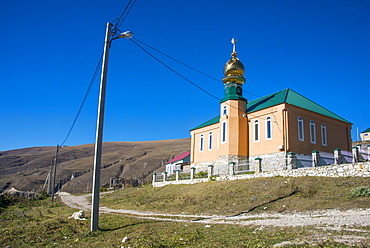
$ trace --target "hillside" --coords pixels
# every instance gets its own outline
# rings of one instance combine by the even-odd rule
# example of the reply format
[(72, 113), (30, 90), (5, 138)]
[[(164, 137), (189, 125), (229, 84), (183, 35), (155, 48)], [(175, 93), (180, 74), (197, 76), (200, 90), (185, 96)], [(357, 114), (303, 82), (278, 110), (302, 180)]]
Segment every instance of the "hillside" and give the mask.
[[(110, 179), (119, 176), (126, 179), (135, 178), (144, 179), (174, 157), (183, 152), (190, 150), (190, 138), (185, 139), (139, 142), (107, 142), (103, 144), (101, 180), (102, 184), (108, 183)], [(25, 191), (34, 190), (41, 192), (50, 169), (51, 163), (55, 155), (55, 147), (33, 147), (29, 148), (0, 152), (0, 189), (10, 187)], [(59, 150), (58, 163), (56, 182), (60, 181), (63, 186), (63, 190), (72, 193), (79, 193), (91, 191), (93, 162), (94, 156), (94, 144), (76, 146), (67, 146)], [(74, 179), (69, 181), (72, 175), (74, 175)]]

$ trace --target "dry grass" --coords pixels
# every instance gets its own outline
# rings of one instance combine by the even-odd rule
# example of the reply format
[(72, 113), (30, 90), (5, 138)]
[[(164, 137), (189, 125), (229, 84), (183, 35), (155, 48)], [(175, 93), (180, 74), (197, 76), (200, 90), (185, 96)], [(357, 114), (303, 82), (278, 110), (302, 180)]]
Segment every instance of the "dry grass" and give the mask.
[[(119, 215), (100, 214), (100, 230), (94, 233), (90, 233), (89, 212), (87, 212), (88, 221), (80, 221), (67, 218), (76, 210), (67, 207), (59, 202), (52, 203), (48, 200), (32, 201), (21, 201), (13, 205), (7, 206), (0, 215), (0, 246), (23, 247), (174, 247), (271, 247), (277, 244), (287, 247), (368, 247), (370, 243), (369, 235), (370, 227), (356, 227), (356, 230), (323, 228), (319, 229), (311, 226), (301, 227), (279, 227), (269, 226), (265, 227), (217, 224), (207, 225), (203, 223), (191, 222), (175, 222), (130, 218)], [(313, 209), (340, 208), (357, 208), (369, 206), (369, 197), (351, 197), (351, 189), (360, 186), (369, 186), (369, 179), (359, 178), (283, 178), (282, 177), (235, 181), (213, 182), (191, 185), (175, 185), (159, 188), (145, 187), (120, 190), (110, 194), (102, 194), (101, 204), (110, 207), (178, 213), (184, 212), (198, 214), (235, 214), (248, 210), (257, 211), (301, 211)], [(131, 238), (126, 244), (121, 242), (124, 237)]]
[[(144, 178), (178, 154), (190, 150), (190, 139), (179, 139), (175, 140), (168, 140), (144, 142), (108, 142), (103, 144), (101, 183), (103, 184), (108, 183), (110, 179), (119, 176), (129, 179), (132, 178)], [(55, 154), (55, 147), (35, 147), (2, 152), (0, 152), (0, 189), (7, 185), (15, 188), (19, 190), (35, 190), (40, 193), (49, 172), (51, 162), (54, 158)], [(63, 190), (72, 193), (83, 193), (87, 191), (91, 191), (93, 162), (94, 154), (94, 144), (66, 147), (59, 150), (57, 176), (56, 180), (58, 184), (59, 178), (63, 184)], [(80, 175), (70, 182), (66, 182), (71, 178), (72, 173)]]
[(170, 185), (159, 188), (146, 187), (121, 190), (102, 196), (101, 203), (112, 208), (120, 209), (119, 208), (136, 210), (178, 214), (182, 213), (191, 214), (204, 214), (208, 215), (212, 214), (231, 215), (238, 214), (242, 212), (253, 211), (257, 212), (268, 211), (282, 212), (291, 211), (302, 211), (324, 209), (337, 209), (368, 208), (370, 205), (370, 197), (352, 197), (351, 193), (351, 189), (360, 186), (370, 186), (369, 180), (365, 178), (320, 178), (316, 177), (294, 178), (288, 178), (276, 177), (274, 178), (262, 178), (246, 180), (213, 182), (203, 183), (191, 185)]

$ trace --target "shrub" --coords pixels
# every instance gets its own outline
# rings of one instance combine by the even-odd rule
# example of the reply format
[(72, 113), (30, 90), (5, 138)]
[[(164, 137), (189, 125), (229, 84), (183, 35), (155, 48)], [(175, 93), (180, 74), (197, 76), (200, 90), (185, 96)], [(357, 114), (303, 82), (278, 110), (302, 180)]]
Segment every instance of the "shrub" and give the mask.
[(208, 172), (202, 171), (201, 171), (195, 174), (197, 175), (193, 176), (196, 178), (206, 178), (208, 176)]
[(370, 194), (370, 189), (368, 187), (364, 186), (362, 186), (355, 188), (351, 189), (351, 193), (353, 197), (369, 196)]

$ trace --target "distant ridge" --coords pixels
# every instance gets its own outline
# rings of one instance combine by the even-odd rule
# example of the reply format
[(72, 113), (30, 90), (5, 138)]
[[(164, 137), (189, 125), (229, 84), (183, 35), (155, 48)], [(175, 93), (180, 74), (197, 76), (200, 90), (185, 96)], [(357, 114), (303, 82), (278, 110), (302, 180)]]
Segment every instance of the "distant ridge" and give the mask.
[[(108, 183), (110, 179), (119, 176), (128, 179), (132, 178), (137, 179), (144, 180), (167, 162), (176, 156), (182, 153), (190, 150), (190, 137), (185, 139), (133, 142), (104, 142), (103, 147), (101, 180), (101, 184)], [(49, 171), (51, 163), (55, 155), (55, 147), (31, 147), (0, 152), (0, 189), (12, 187), (24, 191), (32, 191), (41, 192)], [(61, 184), (63, 190), (72, 193), (79, 193), (91, 191), (93, 162), (94, 154), (94, 144), (87, 144), (76, 146), (67, 146), (59, 150), (58, 163), (56, 182)], [(70, 181), (72, 174), (74, 179)]]

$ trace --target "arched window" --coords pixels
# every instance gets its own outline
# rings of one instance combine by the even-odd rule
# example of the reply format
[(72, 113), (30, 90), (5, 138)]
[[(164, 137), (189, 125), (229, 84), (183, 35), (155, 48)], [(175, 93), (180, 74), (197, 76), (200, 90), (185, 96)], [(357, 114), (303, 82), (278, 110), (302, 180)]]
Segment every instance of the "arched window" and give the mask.
[(212, 142), (213, 136), (212, 132), (209, 132), (209, 145), (208, 149), (211, 150), (212, 150)]
[(316, 144), (316, 135), (315, 122), (312, 120), (310, 120), (310, 142), (314, 144)]
[(255, 120), (254, 122), (254, 126), (253, 131), (254, 129), (253, 133), (254, 131), (254, 142), (258, 142), (259, 141), (260, 131), (259, 124), (259, 120)]
[(327, 133), (326, 126), (323, 122), (321, 125), (321, 130), (322, 144), (323, 146), (327, 146)]
[(204, 144), (204, 137), (203, 133), (200, 137), (200, 150), (202, 153), (204, 146), (203, 148)]
[(267, 117), (265, 121), (266, 131), (266, 140), (271, 140), (272, 138), (272, 128), (271, 117)]
[(228, 106), (224, 105), (222, 111), (222, 116), (228, 115), (227, 114), (227, 107)]
[(300, 141), (304, 141), (304, 125), (302, 117), (299, 116), (298, 119), (298, 138)]
[(227, 132), (226, 127), (227, 129), (227, 124), (228, 123), (224, 122), (222, 124), (222, 132), (221, 143), (225, 143), (226, 141)]

